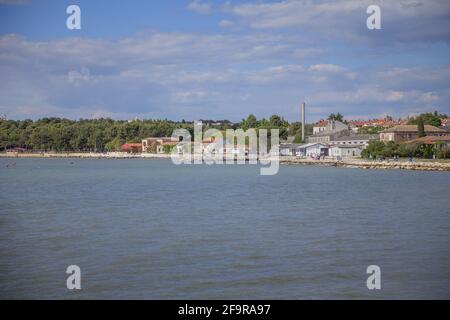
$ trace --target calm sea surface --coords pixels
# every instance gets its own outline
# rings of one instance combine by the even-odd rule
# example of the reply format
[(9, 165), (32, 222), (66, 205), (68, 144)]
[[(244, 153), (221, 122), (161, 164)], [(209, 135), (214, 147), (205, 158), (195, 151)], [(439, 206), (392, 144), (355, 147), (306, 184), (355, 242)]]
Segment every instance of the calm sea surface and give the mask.
[[(265, 299), (450, 298), (450, 173), (385, 170), (368, 170), (302, 166), (282, 166), (276, 176), (260, 176), (258, 167), (249, 165), (209, 166), (204, 165), (176, 166), (165, 160), (0, 159), (0, 298), (41, 298), (74, 299), (81, 298), (228, 299), (248, 298)], [(69, 291), (66, 287), (66, 267), (73, 264), (80, 266), (82, 274), (81, 290)], [(381, 290), (368, 290), (366, 286), (366, 267), (373, 264), (381, 267)], [(15, 168), (6, 166), (15, 161)]]

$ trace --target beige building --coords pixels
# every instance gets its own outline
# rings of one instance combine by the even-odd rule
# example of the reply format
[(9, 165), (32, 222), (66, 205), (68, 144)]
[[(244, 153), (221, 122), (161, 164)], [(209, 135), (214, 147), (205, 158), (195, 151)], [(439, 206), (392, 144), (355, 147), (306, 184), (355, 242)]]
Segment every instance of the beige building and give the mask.
[(179, 142), (175, 142), (169, 137), (151, 137), (142, 140), (142, 152), (159, 153), (164, 153), (164, 145), (174, 145), (178, 143)]
[(450, 147), (450, 135), (446, 135), (448, 136), (427, 136), (419, 138), (405, 142), (407, 144), (420, 144), (433, 145), (439, 143), (444, 143), (449, 149)]
[(365, 148), (368, 144), (370, 140), (379, 140), (379, 135), (377, 134), (352, 134), (348, 135), (336, 138), (330, 142), (333, 145), (361, 145)]
[[(328, 143), (334, 139), (350, 134), (349, 126), (339, 121), (329, 120), (323, 130), (321, 129), (316, 130), (316, 133), (306, 138), (308, 143)], [(322, 128), (321, 126), (316, 128)]]
[[(380, 132), (380, 140), (384, 142), (394, 141), (397, 142), (412, 140), (418, 138), (418, 125), (399, 125), (391, 128), (386, 129)], [(424, 126), (426, 136), (443, 136), (450, 135), (450, 133), (443, 129), (434, 126), (428, 125)]]
[(360, 157), (361, 155), (363, 149), (364, 151), (365, 145), (360, 144), (356, 145), (344, 145), (340, 144), (342, 145), (335, 145), (330, 147), (329, 150), (329, 155), (337, 158)]
[(328, 121), (326, 120), (321, 120), (313, 126), (313, 135), (319, 134), (327, 129)]

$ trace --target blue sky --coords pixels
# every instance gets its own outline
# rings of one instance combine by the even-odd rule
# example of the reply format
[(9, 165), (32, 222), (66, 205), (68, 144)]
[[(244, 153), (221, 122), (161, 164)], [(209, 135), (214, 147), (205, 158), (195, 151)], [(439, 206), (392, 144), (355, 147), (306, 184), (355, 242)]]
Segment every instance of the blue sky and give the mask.
[(15, 33), (22, 34), (33, 40), (40, 40), (74, 36), (74, 32), (69, 31), (64, 27), (67, 16), (65, 9), (72, 4), (80, 5), (83, 15), (82, 19), (83, 29), (77, 32), (75, 36), (115, 39), (135, 34), (143, 30), (152, 29), (164, 32), (200, 32), (204, 33), (221, 31), (216, 21), (219, 14), (205, 14), (200, 18), (195, 11), (187, 10), (190, 1), (171, 0), (167, 1), (159, 0), (150, 1), (146, 0), (133, 0), (129, 1), (119, 0), (98, 0), (78, 1), (54, 0), (16, 1), (12, 0), (11, 3), (18, 3), (18, 5), (3, 5), (1, 16), (1, 27), (2, 33)]
[[(367, 1), (363, 0), (311, 1), (296, 0), (276, 1), (237, 1), (175, 0), (168, 1), (116, 0), (65, 1), (59, 0), (0, 0), (0, 113), (14, 119), (35, 118), (54, 116), (73, 118), (111, 117), (117, 119), (147, 118), (190, 119), (202, 118), (240, 120), (252, 112), (258, 117), (268, 117), (275, 112), (291, 121), (299, 118), (299, 105), (304, 99), (307, 103), (307, 121), (315, 121), (333, 112), (341, 112), (348, 118), (375, 118), (388, 114), (397, 117), (437, 110), (450, 114), (450, 0)], [(366, 9), (372, 3), (381, 7), (382, 30), (368, 30), (366, 26)], [(81, 7), (81, 30), (67, 30), (66, 25), (66, 7), (75, 3)]]

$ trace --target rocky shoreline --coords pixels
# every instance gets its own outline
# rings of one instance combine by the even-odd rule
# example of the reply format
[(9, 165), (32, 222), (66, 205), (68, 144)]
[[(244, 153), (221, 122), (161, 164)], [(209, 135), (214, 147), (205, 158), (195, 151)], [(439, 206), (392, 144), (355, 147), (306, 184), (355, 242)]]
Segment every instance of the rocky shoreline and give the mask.
[[(415, 161), (411, 162), (405, 161), (372, 161), (359, 159), (337, 160), (332, 159), (318, 160), (308, 159), (290, 156), (283, 156), (279, 158), (281, 164), (292, 165), (313, 165), (339, 167), (348, 168), (371, 169), (397, 169), (410, 170), (433, 171), (450, 171), (450, 162), (433, 162)], [(0, 153), (0, 158), (62, 158), (85, 159), (156, 159), (154, 158), (165, 159), (170, 158), (170, 154), (130, 154), (122, 152), (112, 152), (108, 153)]]
[(343, 161), (333, 160), (328, 159), (322, 160), (305, 159), (293, 157), (282, 157), (280, 162), (285, 164), (294, 165), (317, 165), (338, 167), (366, 169), (397, 169), (410, 170), (433, 171), (450, 171), (450, 163), (442, 162), (427, 162), (415, 161), (411, 162), (403, 161), (375, 161), (355, 159), (351, 159)]

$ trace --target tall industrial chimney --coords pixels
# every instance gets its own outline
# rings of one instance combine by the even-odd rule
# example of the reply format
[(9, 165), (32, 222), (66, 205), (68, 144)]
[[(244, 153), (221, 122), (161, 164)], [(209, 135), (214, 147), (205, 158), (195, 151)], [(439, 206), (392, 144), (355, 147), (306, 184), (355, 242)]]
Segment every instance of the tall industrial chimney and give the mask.
[(301, 116), (302, 132), (302, 140), (303, 142), (307, 141), (305, 139), (305, 102), (302, 102), (301, 109)]

